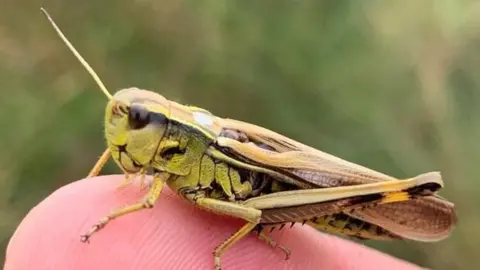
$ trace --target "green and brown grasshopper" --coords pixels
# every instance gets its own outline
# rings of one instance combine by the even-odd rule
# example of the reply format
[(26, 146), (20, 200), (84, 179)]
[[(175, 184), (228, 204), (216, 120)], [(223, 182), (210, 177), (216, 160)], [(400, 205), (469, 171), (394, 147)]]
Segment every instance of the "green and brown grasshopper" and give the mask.
[(262, 228), (301, 222), (322, 230), (362, 239), (410, 239), (420, 241), (439, 241), (449, 236), (456, 223), (454, 205), (435, 193), (444, 186), (439, 172), (431, 172), (407, 179), (400, 180), (325, 153), (269, 130), (249, 123), (218, 117), (203, 109), (173, 102), (154, 92), (133, 88), (123, 89), (111, 95), (93, 70), (69, 42), (44, 9), (42, 9), (59, 35), (92, 76), (109, 99), (105, 112), (105, 134), (108, 147), (88, 176), (96, 176), (111, 156), (126, 175), (125, 184), (129, 184), (136, 175), (144, 177), (148, 170), (153, 170), (153, 179), (144, 198), (137, 203), (117, 209), (103, 218), (80, 238), (85, 242), (114, 218), (137, 211), (154, 207), (165, 184), (182, 197), (198, 207), (220, 214), (243, 219), (247, 223), (214, 250), (214, 264), (216, 269), (220, 269), (220, 258), (224, 252), (252, 231), (256, 231), (261, 239), (273, 247), (280, 247), (289, 256), (288, 249), (276, 244)]

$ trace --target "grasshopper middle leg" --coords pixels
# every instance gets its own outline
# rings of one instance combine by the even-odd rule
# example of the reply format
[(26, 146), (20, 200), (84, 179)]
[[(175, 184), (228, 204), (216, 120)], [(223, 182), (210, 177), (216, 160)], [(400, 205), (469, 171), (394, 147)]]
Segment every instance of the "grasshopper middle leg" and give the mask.
[[(219, 270), (221, 267), (220, 258), (227, 250), (253, 230), (260, 222), (262, 212), (260, 210), (250, 207), (243, 206), (235, 203), (227, 202), (214, 199), (201, 197), (199, 198), (195, 195), (187, 195), (187, 198), (203, 209), (214, 212), (218, 214), (240, 218), (248, 222), (241, 228), (233, 234), (217, 247), (214, 252), (214, 259), (215, 269)], [(278, 245), (271, 239), (262, 233), (258, 236), (268, 244), (273, 247), (278, 247), (284, 249)], [(289, 254), (288, 249), (286, 253)]]
[(278, 248), (282, 250), (285, 254), (286, 258), (284, 259), (288, 260), (290, 257), (290, 255), (291, 253), (289, 249), (275, 242), (271, 237), (267, 235), (263, 232), (260, 232), (258, 236), (259, 238), (260, 239), (266, 243), (271, 247), (275, 249)]

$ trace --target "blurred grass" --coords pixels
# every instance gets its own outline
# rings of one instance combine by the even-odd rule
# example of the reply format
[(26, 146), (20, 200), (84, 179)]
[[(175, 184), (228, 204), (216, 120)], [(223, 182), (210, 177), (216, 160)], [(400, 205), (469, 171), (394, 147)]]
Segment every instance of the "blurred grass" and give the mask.
[[(21, 1), (4, 0), (0, 15), (0, 118), (2, 150), (0, 156), (0, 238), (4, 248), (15, 228), (29, 209), (61, 185), (84, 177), (104, 148), (102, 129), (103, 110), (106, 101), (92, 80), (60, 41), (38, 9), (44, 5), (72, 42), (96, 70), (112, 91), (131, 86), (154, 90), (173, 100), (206, 108), (220, 116), (235, 118), (261, 125), (343, 158), (401, 178), (432, 170), (441, 170), (447, 185), (441, 193), (456, 204), (459, 223), (451, 238), (433, 245), (409, 242), (366, 243), (390, 254), (433, 269), (471, 269), (477, 266), (476, 252), (480, 249), (480, 216), (476, 209), (480, 206), (478, 178), (479, 143), (480, 81), (478, 76), (480, 55), (480, 5), (475, 1), (300, 1), (288, 0), (266, 1), (112, 1)], [(110, 164), (104, 174), (120, 171)]]

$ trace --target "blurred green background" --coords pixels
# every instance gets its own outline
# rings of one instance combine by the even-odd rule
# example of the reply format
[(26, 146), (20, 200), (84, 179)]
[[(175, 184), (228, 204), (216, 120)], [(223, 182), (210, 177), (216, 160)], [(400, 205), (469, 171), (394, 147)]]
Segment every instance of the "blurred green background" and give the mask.
[[(343, 158), (401, 178), (433, 170), (442, 170), (446, 186), (440, 193), (455, 203), (459, 222), (451, 238), (437, 243), (390, 242), (386, 243), (366, 242), (371, 246), (403, 259), (434, 269), (472, 269), (478, 266), (480, 243), (479, 187), (480, 123), (480, 3), (476, 1), (345, 1), (222, 1), (136, 0), (70, 1), (2, 0), (0, 12), (0, 196), (0, 233), (3, 250), (15, 228), (29, 209), (59, 187), (86, 175), (104, 149), (102, 120), (106, 98), (57, 36), (38, 8), (45, 7), (77, 48), (96, 70), (111, 91), (133, 86), (156, 91), (172, 100), (206, 108), (219, 116), (234, 118), (261, 125)], [(121, 172), (110, 163), (104, 174)]]

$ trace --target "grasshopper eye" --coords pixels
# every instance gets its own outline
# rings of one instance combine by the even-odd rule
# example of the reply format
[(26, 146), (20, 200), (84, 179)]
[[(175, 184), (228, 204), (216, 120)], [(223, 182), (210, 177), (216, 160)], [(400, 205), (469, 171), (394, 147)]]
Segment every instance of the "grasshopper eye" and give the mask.
[(131, 129), (140, 129), (144, 127), (150, 123), (150, 117), (151, 115), (149, 111), (142, 107), (136, 106), (132, 106), (129, 108), (128, 115), (128, 122)]

